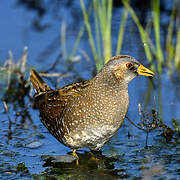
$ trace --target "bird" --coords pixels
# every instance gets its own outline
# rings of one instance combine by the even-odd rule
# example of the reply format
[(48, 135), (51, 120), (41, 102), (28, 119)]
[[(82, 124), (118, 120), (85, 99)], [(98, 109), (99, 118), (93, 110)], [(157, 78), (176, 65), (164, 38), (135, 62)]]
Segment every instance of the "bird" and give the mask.
[(123, 123), (126, 114), (128, 110), (129, 103), (128, 86), (129, 82), (137, 76), (141, 75), (153, 77), (154, 73), (149, 69), (145, 67), (133, 57), (126, 55), (119, 55), (111, 58), (93, 78), (84, 81), (76, 82), (55, 90), (51, 89), (43, 80), (37, 72), (33, 69), (30, 70), (30, 79), (35, 90), (34, 99), (34, 103), (39, 112), (40, 120), (48, 130), (59, 142), (72, 149), (72, 155), (77, 157), (76, 151), (80, 148), (88, 148), (92, 151), (97, 151), (101, 149), (107, 141), (108, 142), (119, 129)]

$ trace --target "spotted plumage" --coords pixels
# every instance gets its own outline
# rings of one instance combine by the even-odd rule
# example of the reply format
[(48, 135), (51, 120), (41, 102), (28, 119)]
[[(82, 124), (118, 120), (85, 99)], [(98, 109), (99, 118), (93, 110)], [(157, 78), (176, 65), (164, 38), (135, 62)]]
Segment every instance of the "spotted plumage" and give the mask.
[(144, 67), (132, 57), (125, 55), (112, 57), (109, 61), (94, 78), (82, 82), (78, 82), (53, 91), (41, 78), (35, 70), (31, 70), (31, 80), (33, 85), (36, 90), (36, 94), (34, 96), (35, 103), (40, 112), (40, 118), (42, 122), (54, 137), (65, 145), (73, 149), (73, 150), (84, 147), (87, 147), (92, 150), (99, 150), (114, 134), (121, 126), (127, 112), (129, 103), (128, 90), (128, 83), (138, 75), (153, 76), (153, 72)]

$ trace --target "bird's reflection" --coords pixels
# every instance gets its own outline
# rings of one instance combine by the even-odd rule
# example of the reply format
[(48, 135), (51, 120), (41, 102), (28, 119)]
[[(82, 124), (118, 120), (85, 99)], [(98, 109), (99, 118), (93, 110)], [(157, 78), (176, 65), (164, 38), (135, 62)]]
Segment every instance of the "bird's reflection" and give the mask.
[[(79, 151), (78, 155), (79, 159), (79, 165), (77, 166), (75, 159), (70, 153), (64, 156), (49, 156), (43, 157), (44, 164), (43, 166), (48, 168), (45, 171), (47, 176), (56, 175), (54, 176), (61, 177), (63, 174), (63, 177), (79, 178), (90, 179), (115, 179), (122, 178), (122, 173), (123, 169), (121, 168), (120, 170), (115, 168), (115, 164), (118, 160), (118, 157), (107, 157), (100, 152), (93, 152), (94, 156), (92, 159), (92, 154), (88, 153), (90, 152)], [(128, 174), (126, 174), (124, 169), (123, 176), (124, 177), (128, 177)]]

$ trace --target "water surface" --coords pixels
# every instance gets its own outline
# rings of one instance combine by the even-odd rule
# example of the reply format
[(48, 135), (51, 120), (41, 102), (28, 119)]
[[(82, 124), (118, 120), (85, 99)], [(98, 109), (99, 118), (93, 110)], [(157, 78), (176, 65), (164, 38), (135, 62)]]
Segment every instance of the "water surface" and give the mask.
[[(70, 149), (62, 145), (53, 137), (49, 133), (39, 120), (38, 112), (32, 108), (27, 96), (24, 101), (27, 108), (22, 107), (16, 102), (9, 102), (9, 112), (4, 114), (4, 108), (3, 101), (0, 101), (0, 107), (1, 111), (0, 118), (0, 178), (5, 179), (9, 178), (14, 179), (30, 179), (43, 177), (71, 179), (136, 179), (141, 178), (168, 179), (176, 179), (180, 178), (180, 145), (178, 133), (175, 133), (169, 143), (163, 136), (163, 130), (159, 128), (147, 134), (147, 133), (134, 127), (126, 118), (122, 127), (118, 132), (102, 149), (102, 151), (94, 155), (100, 160), (96, 161), (92, 161), (87, 149), (79, 150), (80, 164), (77, 168), (75, 161), (71, 162), (59, 162), (57, 157), (65, 157), (65, 161), (69, 155)], [(63, 22), (66, 24), (66, 42), (67, 54), (71, 51), (72, 47), (83, 21), (79, 3), (63, 3), (51, 4), (46, 2), (44, 15), (41, 10), (27, 8), (27, 4), (17, 3), (22, 1), (10, 1), (2, 0), (0, 7), (0, 19), (1, 23), (0, 34), (1, 39), (0, 44), (0, 63), (3, 64), (8, 57), (8, 51), (11, 50), (16, 61), (21, 57), (24, 46), (28, 46), (28, 70), (32, 67), (38, 70), (46, 70), (58, 58), (62, 51), (60, 40), (60, 33)], [(145, 77), (138, 77), (132, 81), (129, 85), (130, 104), (128, 114), (129, 119), (135, 123), (140, 123), (140, 118), (138, 104), (141, 104), (142, 110), (148, 114), (154, 108), (158, 113), (158, 117), (162, 119), (165, 124), (173, 129), (172, 119), (175, 119), (177, 123), (180, 123), (180, 84), (175, 75), (169, 76), (165, 68), (161, 76), (157, 74), (152, 80)], [(61, 55), (60, 58), (60, 63), (54, 68), (53, 72), (67, 73), (72, 76), (62, 79), (57, 86), (61, 87), (78, 79), (87, 79), (92, 77), (94, 64), (93, 60), (87, 61), (82, 52), (83, 50), (92, 59), (91, 51), (89, 46), (86, 31), (76, 54), (81, 60), (77, 63), (66, 63)], [(123, 44), (122, 54), (127, 54), (135, 57), (145, 65), (149, 64), (145, 57), (143, 46), (140, 40), (137, 28), (133, 22), (129, 18)], [(112, 32), (114, 45), (117, 38), (118, 25), (122, 9), (118, 7), (114, 11), (113, 25)], [(0, 97), (3, 99), (7, 84), (3, 79), (1, 85)], [(46, 80), (52, 88), (55, 86), (54, 80)], [(49, 155), (57, 160), (48, 159)], [(165, 14), (162, 18), (166, 18)]]

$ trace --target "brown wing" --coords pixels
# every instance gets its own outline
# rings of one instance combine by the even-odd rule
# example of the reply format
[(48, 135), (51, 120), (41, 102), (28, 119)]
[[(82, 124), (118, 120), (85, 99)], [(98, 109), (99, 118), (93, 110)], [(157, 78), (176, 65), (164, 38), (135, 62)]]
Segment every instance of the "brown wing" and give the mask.
[(63, 126), (63, 124), (61, 120), (63, 116), (63, 112), (67, 105), (67, 99), (63, 98), (59, 95), (59, 91), (55, 90), (56, 91), (50, 90), (52, 91), (48, 91), (44, 94), (42, 94), (38, 96), (36, 94), (35, 99), (35, 103), (40, 113), (40, 118), (42, 122), (51, 133), (61, 142), (63, 142), (64, 133), (65, 133)]
[(40, 118), (42, 122), (51, 133), (61, 142), (65, 144), (65, 134), (68, 134), (69, 128), (68, 122), (64, 118), (64, 112), (67, 108), (70, 102), (74, 98), (77, 96), (82, 96), (83, 94), (83, 89), (85, 89), (89, 84), (89, 79), (88, 81), (84, 81), (79, 83), (76, 83), (69, 85), (57, 90), (50, 90), (45, 93), (36, 94), (35, 97), (35, 103), (40, 112)]
[(69, 124), (65, 118), (64, 117), (64, 111), (71, 108), (68, 106), (76, 96), (82, 96), (85, 88), (90, 84), (89, 80), (76, 83), (66, 86), (60, 89), (54, 90), (51, 89), (43, 80), (36, 71), (32, 69), (30, 72), (30, 78), (33, 85), (36, 90), (36, 94), (34, 96), (35, 104), (38, 109), (39, 109), (40, 113), (40, 118), (42, 122), (51, 133), (61, 142), (65, 144), (66, 142), (66, 138), (65, 134), (68, 134), (69, 128)]

